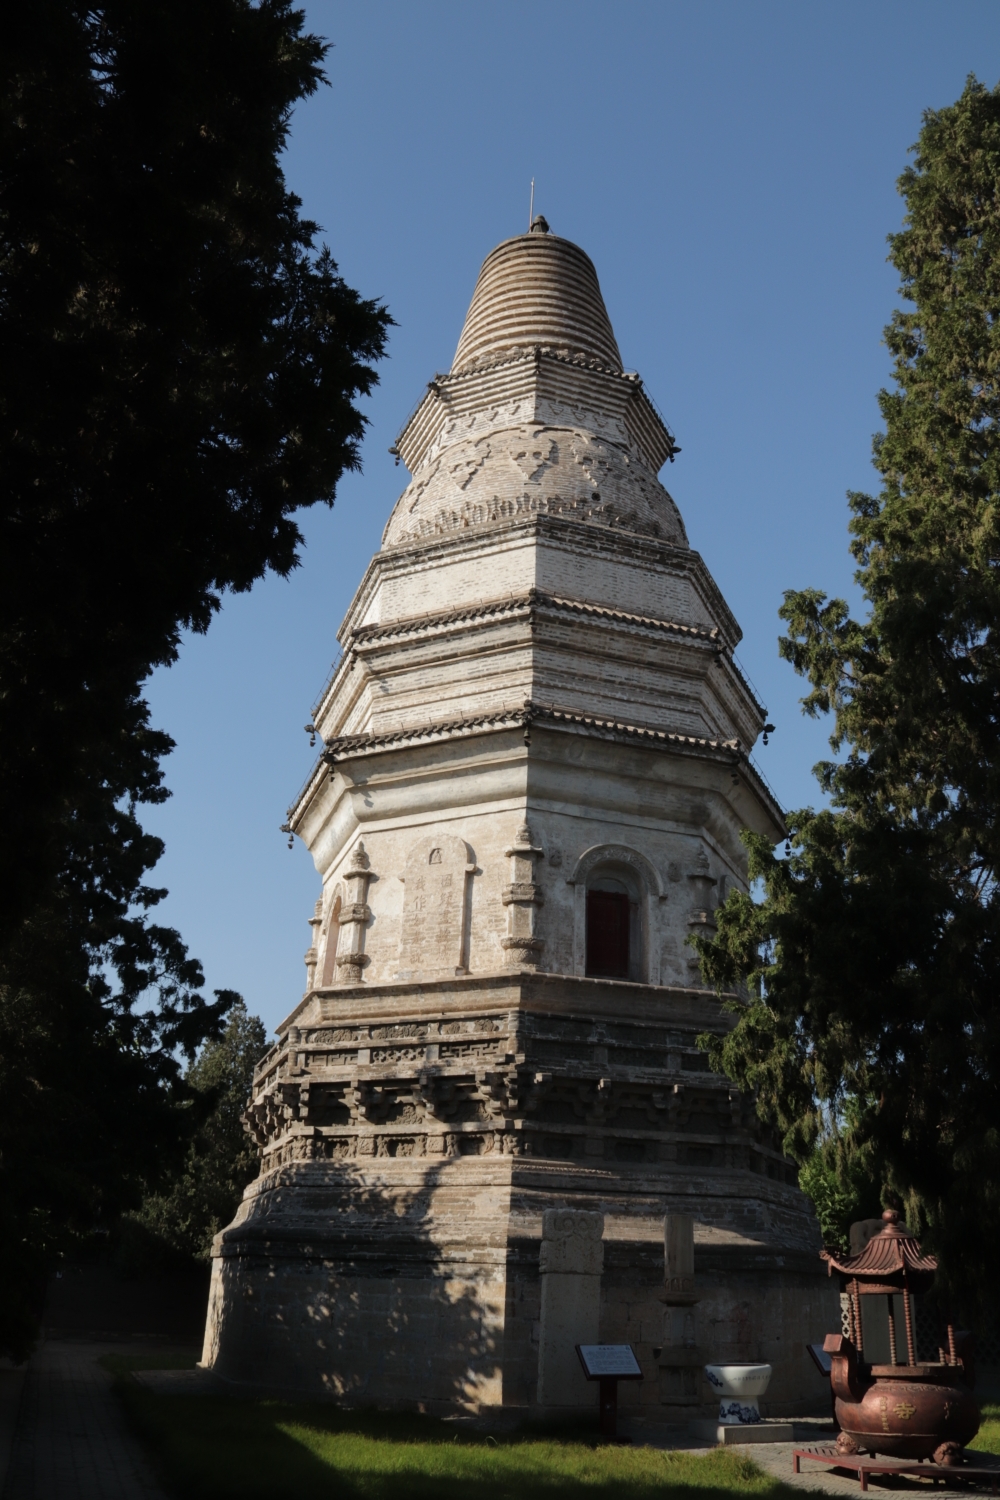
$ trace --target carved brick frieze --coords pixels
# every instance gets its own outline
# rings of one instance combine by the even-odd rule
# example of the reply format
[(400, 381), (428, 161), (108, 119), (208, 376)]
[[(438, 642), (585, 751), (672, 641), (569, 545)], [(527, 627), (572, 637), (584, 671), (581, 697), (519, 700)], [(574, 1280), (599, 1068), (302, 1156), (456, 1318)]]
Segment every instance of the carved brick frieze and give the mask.
[(473, 1020), (467, 1021), (452, 1021), (442, 1022), (439, 1029), (442, 1036), (453, 1036), (466, 1031), (480, 1033), (496, 1033), (506, 1029), (503, 1020), (486, 1017), (478, 1017)]
[(638, 1021), (513, 1011), (495, 1014), (395, 1020), (379, 1016), (366, 1023), (291, 1028), (257, 1071), (255, 1093), (244, 1120), (269, 1169), (286, 1162), (314, 1159), (511, 1156), (572, 1162), (607, 1162), (644, 1167), (660, 1163), (680, 1170), (741, 1169), (778, 1183), (791, 1183), (794, 1175), (776, 1145), (766, 1140), (752, 1110), (729, 1082), (705, 1070), (705, 1055), (694, 1046), (694, 1033)]
[(512, 1119), (519, 1108), (521, 1097), (520, 1079), (516, 1068), (509, 1067), (501, 1070), (480, 1069), (476, 1075), (477, 1087), (486, 1107), (487, 1114), (495, 1118)]
[(439, 1049), (439, 1055), (442, 1061), (446, 1060), (476, 1058), (486, 1058), (498, 1056), (505, 1044), (502, 1038), (495, 1041), (463, 1042), (441, 1042)]
[(397, 1063), (404, 1062), (421, 1061), (425, 1058), (426, 1047), (383, 1047), (370, 1049), (370, 1059), (373, 1064)]
[(393, 1097), (388, 1090), (365, 1080), (359, 1080), (344, 1095), (352, 1113), (352, 1118), (379, 1124), (384, 1121)]
[(456, 1081), (438, 1074), (421, 1073), (417, 1079), (414, 1093), (429, 1117), (433, 1119), (444, 1120), (455, 1114), (460, 1101), (459, 1085)]
[(319, 1071), (345, 1067), (354, 1065), (357, 1060), (357, 1049), (353, 1048), (349, 1050), (331, 1051), (313, 1051), (308, 1054), (308, 1065), (312, 1071)]

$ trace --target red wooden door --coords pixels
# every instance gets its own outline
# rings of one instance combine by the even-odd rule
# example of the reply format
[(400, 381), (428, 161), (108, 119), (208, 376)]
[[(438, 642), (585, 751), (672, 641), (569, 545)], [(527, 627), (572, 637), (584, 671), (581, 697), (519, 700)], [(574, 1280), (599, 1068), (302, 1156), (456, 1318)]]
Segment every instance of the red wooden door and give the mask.
[(592, 890), (587, 893), (587, 976), (598, 977), (629, 978), (629, 897), (624, 893)]

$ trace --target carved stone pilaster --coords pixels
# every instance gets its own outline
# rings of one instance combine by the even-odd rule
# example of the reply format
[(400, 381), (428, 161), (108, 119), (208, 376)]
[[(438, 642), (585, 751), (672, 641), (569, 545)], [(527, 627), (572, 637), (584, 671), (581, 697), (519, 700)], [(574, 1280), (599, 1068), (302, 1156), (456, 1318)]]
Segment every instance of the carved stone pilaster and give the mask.
[[(713, 938), (716, 932), (716, 924), (714, 908), (714, 893), (717, 881), (711, 874), (707, 857), (703, 848), (699, 848), (694, 868), (687, 876), (693, 893), (693, 905), (686, 923), (691, 933), (707, 938)], [(692, 950), (688, 959), (688, 967), (693, 971), (699, 971), (699, 956)]]
[(365, 931), (371, 915), (367, 900), (369, 884), (374, 875), (363, 842), (359, 840), (353, 852), (348, 868), (344, 873), (345, 896), (339, 916), (340, 930), (340, 949), (336, 958), (338, 984), (355, 984), (363, 981), (363, 970), (369, 961), (364, 951)]
[(501, 941), (509, 967), (538, 967), (543, 943), (536, 935), (537, 912), (543, 901), (543, 892), (534, 879), (534, 860), (544, 856), (544, 850), (533, 844), (529, 827), (525, 823), (518, 830), (514, 844), (504, 851), (511, 861), (510, 884), (503, 889), (502, 900), (507, 909), (508, 931)]
[(316, 971), (318, 960), (318, 946), (319, 930), (322, 924), (322, 904), (322, 898), (315, 902), (314, 915), (308, 920), (313, 933), (311, 944), (304, 957), (306, 968), (306, 993), (311, 992), (315, 985)]

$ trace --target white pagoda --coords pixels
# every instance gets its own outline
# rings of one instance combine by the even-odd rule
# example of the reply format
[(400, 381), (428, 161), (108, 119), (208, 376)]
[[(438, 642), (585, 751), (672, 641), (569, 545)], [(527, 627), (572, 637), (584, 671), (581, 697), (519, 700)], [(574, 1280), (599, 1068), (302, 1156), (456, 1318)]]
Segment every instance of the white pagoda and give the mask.
[[(504, 241), (484, 260), (450, 373), (433, 379), (395, 448), (411, 475), (338, 633), (344, 653), (313, 715), (325, 749), (288, 819), (321, 874), (304, 993), (257, 1072), (247, 1119), (262, 1151), (261, 1174), (217, 1243), (204, 1361), (226, 1380), (434, 1410), (538, 1407), (539, 1250), (545, 1209), (588, 1209), (603, 1215), (600, 1338), (634, 1344), (647, 1377), (631, 1394), (657, 1422), (712, 1399), (699, 1374), (704, 1357), (773, 1362), (771, 1411), (788, 1411), (814, 1394), (804, 1345), (838, 1324), (819, 1258), (818, 1228), (791, 1166), (728, 1080), (710, 1073), (696, 1036), (730, 1024), (718, 999), (703, 986), (688, 935), (713, 931), (713, 909), (747, 878), (741, 828), (783, 837), (782, 811), (748, 758), (765, 713), (733, 659), (741, 632), (657, 474), (678, 449), (635, 373), (625, 372), (591, 260), (537, 218), (529, 233)], [(664, 1302), (664, 1214), (693, 1217), (696, 1293)]]

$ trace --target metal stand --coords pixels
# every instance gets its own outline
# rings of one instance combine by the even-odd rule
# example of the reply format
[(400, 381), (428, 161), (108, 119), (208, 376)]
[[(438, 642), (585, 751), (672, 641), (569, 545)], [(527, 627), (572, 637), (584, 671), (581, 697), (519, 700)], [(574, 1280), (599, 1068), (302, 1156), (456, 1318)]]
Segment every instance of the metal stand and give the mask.
[(642, 1380), (643, 1376), (632, 1345), (575, 1345), (586, 1380), (599, 1382), (599, 1432), (604, 1441), (629, 1443), (629, 1439), (619, 1439), (617, 1432), (617, 1414), (618, 1410), (617, 1389), (619, 1379)]
[(801, 1460), (811, 1460), (835, 1469), (853, 1471), (859, 1479), (861, 1491), (868, 1492), (869, 1475), (890, 1475), (932, 1480), (952, 1488), (958, 1480), (964, 1485), (987, 1485), (996, 1496), (1000, 1482), (1000, 1462), (991, 1455), (983, 1453), (967, 1454), (974, 1461), (952, 1466), (946, 1466), (924, 1461), (880, 1461), (861, 1455), (842, 1455), (834, 1448), (793, 1449), (793, 1472), (799, 1475)]
[(617, 1377), (602, 1377), (599, 1382), (600, 1431), (603, 1437), (617, 1441), (617, 1389), (618, 1381)]

